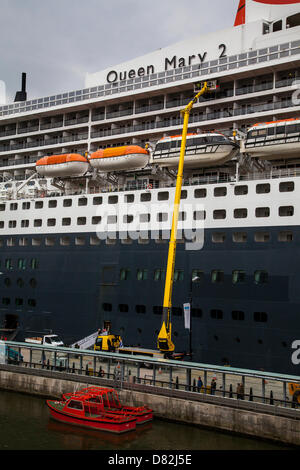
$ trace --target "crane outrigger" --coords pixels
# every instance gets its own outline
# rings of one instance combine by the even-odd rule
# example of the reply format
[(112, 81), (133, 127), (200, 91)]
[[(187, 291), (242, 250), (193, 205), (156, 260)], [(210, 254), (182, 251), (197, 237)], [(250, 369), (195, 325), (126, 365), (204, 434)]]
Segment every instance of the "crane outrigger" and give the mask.
[(183, 117), (183, 128), (179, 162), (177, 175), (171, 232), (169, 244), (167, 267), (164, 294), (162, 320), (162, 324), (157, 341), (157, 346), (159, 350), (167, 356), (171, 356), (175, 349), (175, 346), (172, 340), (172, 324), (171, 319), (172, 297), (173, 283), (175, 263), (177, 239), (177, 232), (179, 209), (181, 197), (181, 192), (183, 176), (184, 160), (185, 153), (187, 132), (190, 113), (194, 105), (200, 96), (209, 91), (214, 91), (219, 87), (216, 81), (212, 79), (212, 81), (195, 84), (194, 91), (201, 89), (183, 110), (181, 110), (181, 114)]

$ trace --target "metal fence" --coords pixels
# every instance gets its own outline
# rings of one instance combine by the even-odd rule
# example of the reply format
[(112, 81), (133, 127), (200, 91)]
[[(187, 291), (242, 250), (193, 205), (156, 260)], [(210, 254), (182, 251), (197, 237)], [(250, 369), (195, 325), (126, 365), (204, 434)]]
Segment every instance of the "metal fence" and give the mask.
[(62, 372), (78, 376), (88, 376), (112, 380), (115, 388), (127, 387), (131, 384), (152, 386), (156, 391), (160, 389), (178, 391), (197, 394), (213, 396), (226, 399), (240, 400), (272, 405), (279, 407), (298, 409), (298, 387), (300, 392), (300, 376), (289, 376), (261, 371), (248, 370), (181, 361), (177, 361), (115, 353), (98, 352), (89, 350), (81, 350), (74, 348), (61, 347), (57, 348), (38, 345), (5, 341), (0, 341), (0, 363), (17, 365), (21, 368), (26, 368), (51, 371), (55, 374)]

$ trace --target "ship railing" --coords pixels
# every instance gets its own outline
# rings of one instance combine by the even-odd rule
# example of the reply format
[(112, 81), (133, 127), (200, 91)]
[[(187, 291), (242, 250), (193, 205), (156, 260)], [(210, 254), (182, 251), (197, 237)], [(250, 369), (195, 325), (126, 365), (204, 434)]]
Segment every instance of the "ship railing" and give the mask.
[(255, 406), (268, 405), (274, 406), (274, 410), (283, 409), (297, 413), (300, 409), (300, 377), (268, 372), (263, 370), (256, 370), (238, 369), (227, 364), (222, 366), (156, 358), (144, 356), (130, 356), (115, 352), (102, 352), (66, 347), (58, 347), (44, 346), (32, 343), (9, 341), (0, 341), (0, 368), (14, 366), (21, 373), (30, 370), (32, 374), (42, 375), (44, 370), (47, 376), (58, 378), (61, 373), (66, 381), (81, 377), (88, 376), (89, 383), (98, 383), (102, 380), (118, 388), (128, 388), (135, 387), (145, 390), (150, 393), (172, 394), (179, 393), (183, 396), (197, 400), (203, 397), (212, 400), (234, 400), (238, 403), (252, 402)]

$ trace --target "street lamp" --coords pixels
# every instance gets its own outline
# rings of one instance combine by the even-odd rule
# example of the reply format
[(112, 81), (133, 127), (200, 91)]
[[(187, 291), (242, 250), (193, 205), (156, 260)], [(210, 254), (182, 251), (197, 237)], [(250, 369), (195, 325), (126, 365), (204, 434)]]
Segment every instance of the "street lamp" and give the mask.
[(192, 360), (192, 301), (193, 287), (193, 283), (199, 281), (200, 279), (200, 277), (196, 275), (194, 276), (192, 276), (190, 283), (190, 316), (189, 335), (189, 355)]

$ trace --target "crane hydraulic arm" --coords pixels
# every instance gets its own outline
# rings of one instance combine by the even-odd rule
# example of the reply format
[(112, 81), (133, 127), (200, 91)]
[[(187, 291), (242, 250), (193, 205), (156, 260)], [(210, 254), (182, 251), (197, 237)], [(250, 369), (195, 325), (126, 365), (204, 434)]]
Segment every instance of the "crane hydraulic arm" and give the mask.
[(181, 192), (183, 176), (184, 159), (185, 153), (187, 132), (190, 113), (194, 105), (200, 96), (210, 90), (214, 89), (215, 83), (210, 86), (209, 87), (207, 82), (204, 82), (200, 90), (181, 113), (183, 117), (183, 128), (180, 155), (177, 176), (173, 213), (171, 233), (169, 244), (167, 267), (164, 294), (162, 320), (162, 324), (157, 341), (157, 346), (160, 351), (167, 354), (171, 353), (175, 350), (175, 346), (172, 340), (172, 327), (171, 318), (172, 296), (173, 282), (175, 262), (177, 237), (177, 232), (179, 209), (181, 197)]

